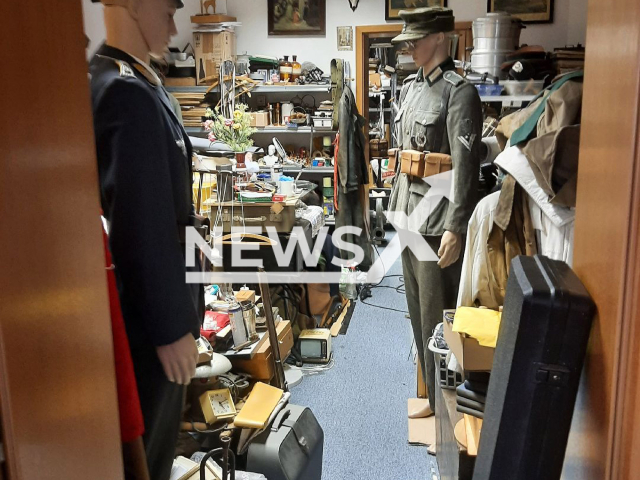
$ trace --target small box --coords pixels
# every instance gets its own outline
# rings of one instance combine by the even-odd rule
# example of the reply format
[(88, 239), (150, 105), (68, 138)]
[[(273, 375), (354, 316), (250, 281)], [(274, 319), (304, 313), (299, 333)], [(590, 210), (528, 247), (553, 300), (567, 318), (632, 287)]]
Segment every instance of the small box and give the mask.
[(255, 291), (253, 290), (240, 290), (235, 293), (235, 297), (238, 303), (248, 302), (255, 303), (256, 298)]
[(444, 337), (451, 351), (455, 356), (458, 362), (465, 371), (491, 371), (495, 349), (490, 347), (481, 346), (477, 340), (464, 334), (453, 332), (453, 319), (455, 314), (455, 310), (443, 310), (443, 325)]
[(235, 33), (231, 32), (194, 32), (193, 40), (196, 62), (197, 85), (211, 84), (214, 78), (218, 78), (218, 69), (221, 63), (226, 60), (231, 60), (235, 62), (236, 56), (236, 42)]
[(205, 338), (201, 336), (196, 342), (196, 344), (198, 351), (198, 365), (201, 364), (206, 363), (211, 361), (213, 357), (213, 349), (209, 341)]
[[(268, 334), (265, 334), (260, 341), (255, 354), (251, 359), (236, 359), (233, 357), (229, 357), (233, 366), (234, 371), (244, 372), (252, 376), (254, 380), (269, 381), (274, 377), (274, 361)], [(276, 327), (281, 359), (284, 360), (289, 355), (294, 344), (293, 334), (290, 321), (282, 320)]]
[(250, 112), (251, 120), (250, 127), (265, 127), (270, 124), (269, 113), (265, 111), (260, 111), (258, 112)]
[(286, 201), (287, 196), (282, 194), (274, 194), (272, 198), (272, 201), (275, 202), (282, 202)]
[(425, 163), (424, 157), (425, 157), (424, 153), (416, 150), (403, 150), (401, 153), (401, 172), (410, 175), (421, 178), (424, 177)]
[(369, 76), (369, 85), (370, 87), (374, 87), (381, 88), (382, 86), (381, 78), (381, 74), (377, 73), (370, 73)]
[(206, 423), (211, 425), (219, 421), (233, 418), (236, 416), (237, 412), (229, 389), (221, 389), (208, 391), (201, 395), (199, 400)]
[(370, 156), (379, 158), (387, 156), (388, 152), (388, 143), (386, 139), (372, 139), (369, 141), (370, 151)]
[(388, 154), (389, 158), (387, 169), (390, 172), (395, 172), (397, 164), (399, 152), (401, 150), (397, 148), (393, 148), (388, 150)]

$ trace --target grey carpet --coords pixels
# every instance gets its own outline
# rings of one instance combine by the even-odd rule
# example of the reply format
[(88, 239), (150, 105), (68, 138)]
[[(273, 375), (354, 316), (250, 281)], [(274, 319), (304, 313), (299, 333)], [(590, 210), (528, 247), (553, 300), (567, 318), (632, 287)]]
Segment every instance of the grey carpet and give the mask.
[[(409, 320), (401, 313), (366, 305), (358, 301), (346, 335), (334, 338), (334, 349), (335, 366), (329, 371), (319, 375), (305, 377), (302, 383), (292, 389), (292, 403), (309, 406), (317, 417), (325, 432), (323, 480), (375, 479), (380, 480), (432, 480), (430, 473), (435, 460), (427, 454), (426, 447), (412, 446), (407, 443), (407, 399), (416, 395), (416, 369), (410, 355), (412, 336)], [(396, 293), (395, 288), (400, 285), (401, 277), (390, 277), (380, 284), (394, 288), (377, 288), (372, 290), (373, 297), (365, 302), (399, 310), (406, 311), (407, 306), (404, 294)], [(388, 275), (398, 275), (403, 272), (399, 258), (390, 270)]]

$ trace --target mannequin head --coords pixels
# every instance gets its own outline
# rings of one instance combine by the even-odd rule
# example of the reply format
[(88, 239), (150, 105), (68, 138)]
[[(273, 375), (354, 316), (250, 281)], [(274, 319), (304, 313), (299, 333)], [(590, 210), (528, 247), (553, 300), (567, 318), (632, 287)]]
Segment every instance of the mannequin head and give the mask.
[(450, 35), (442, 31), (437, 33), (432, 33), (418, 40), (408, 42), (412, 55), (413, 59), (418, 67), (422, 67), (427, 73), (446, 60), (449, 55), (450, 43)]
[(107, 33), (107, 44), (120, 49), (147, 62), (150, 54), (163, 55), (171, 39), (177, 32), (174, 17), (177, 5), (175, 0), (103, 0), (105, 7), (105, 22)]

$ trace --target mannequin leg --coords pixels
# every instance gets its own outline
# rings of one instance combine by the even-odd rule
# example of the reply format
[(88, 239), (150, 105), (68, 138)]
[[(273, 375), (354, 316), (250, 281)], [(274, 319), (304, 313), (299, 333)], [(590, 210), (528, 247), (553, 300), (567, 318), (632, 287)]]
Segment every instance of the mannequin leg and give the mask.
[[(456, 304), (462, 264), (463, 252), (457, 262), (443, 270), (433, 261), (419, 262), (410, 250), (405, 249), (402, 255), (406, 295), (419, 357), (423, 366), (429, 399), (435, 399), (435, 392), (436, 370), (433, 355), (428, 350), (428, 340), (432, 335), (436, 325), (442, 321), (442, 310), (450, 308), (455, 308)], [(433, 251), (437, 252), (440, 246), (441, 237), (425, 237)], [(435, 412), (435, 401), (431, 401), (431, 408)]]
[(186, 387), (168, 381), (153, 347), (147, 346), (138, 349), (131, 349), (139, 392), (141, 407), (144, 419), (145, 431), (143, 436), (148, 468), (151, 480), (168, 480), (171, 472), (180, 426), (183, 405), (185, 397)]

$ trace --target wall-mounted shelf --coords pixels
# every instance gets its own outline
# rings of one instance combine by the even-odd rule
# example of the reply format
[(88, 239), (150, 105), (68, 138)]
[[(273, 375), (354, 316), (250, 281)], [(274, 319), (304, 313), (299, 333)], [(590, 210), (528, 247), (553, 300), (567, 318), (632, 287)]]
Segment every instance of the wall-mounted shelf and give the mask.
[[(260, 134), (308, 134), (312, 133), (311, 127), (299, 127), (296, 129), (291, 129), (284, 127), (265, 127), (263, 128), (257, 128), (255, 135)], [(189, 135), (206, 135), (207, 133), (202, 128), (196, 127), (186, 127), (185, 130)], [(324, 134), (330, 134), (337, 133), (336, 131), (329, 128), (313, 128), (313, 133)]]
[(521, 107), (523, 102), (527, 103), (533, 100), (536, 97), (533, 95), (527, 95), (523, 96), (481, 96), (480, 98), (482, 102), (491, 103), (502, 103), (503, 107), (507, 107), (511, 106), (516, 107)]
[[(262, 85), (254, 88), (250, 93), (330, 93), (330, 85), (294, 85), (288, 86), (266, 85)], [(167, 87), (166, 90), (175, 93), (206, 93), (209, 88), (208, 86), (188, 86), (186, 87)], [(218, 86), (211, 91), (214, 92), (218, 92)]]

